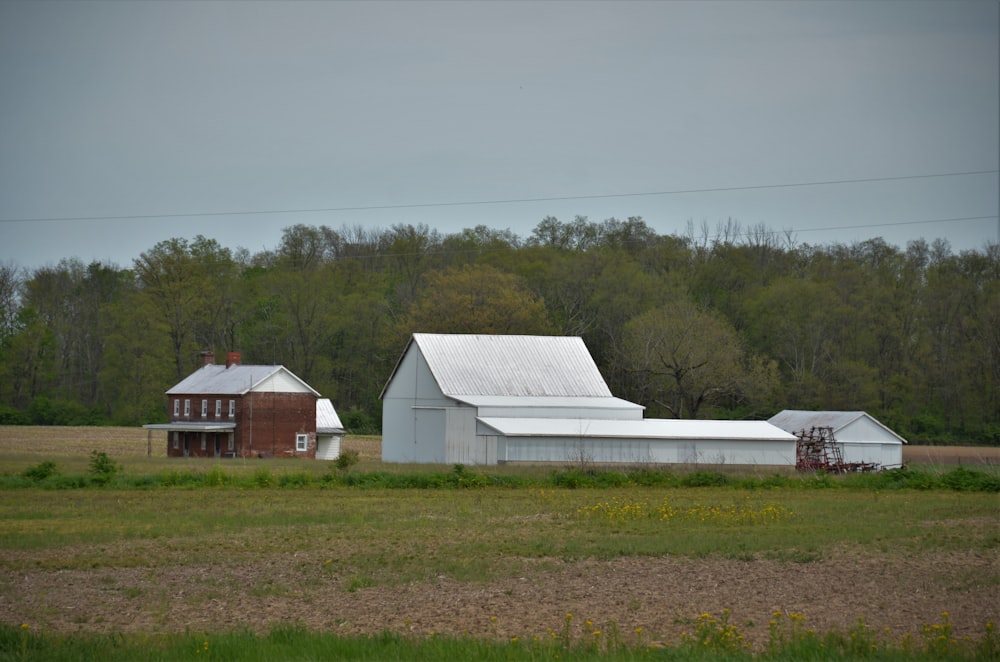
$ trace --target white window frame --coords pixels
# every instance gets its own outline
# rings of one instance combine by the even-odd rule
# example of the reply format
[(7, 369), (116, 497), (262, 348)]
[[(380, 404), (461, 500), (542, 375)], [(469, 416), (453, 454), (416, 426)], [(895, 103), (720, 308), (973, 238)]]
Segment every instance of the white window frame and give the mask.
[(296, 434), (296, 452), (306, 452), (308, 449), (308, 441), (309, 437), (308, 434)]
[(229, 431), (228, 436), (228, 445), (227, 447), (229, 451), (234, 451), (235, 446), (234, 443), (234, 433)]
[(208, 399), (203, 399), (201, 403), (201, 414), (202, 418), (207, 418), (208, 414)]
[(186, 417), (190, 417), (191, 406), (191, 402), (190, 399), (185, 399), (184, 402), (184, 416)]
[(207, 449), (207, 433), (203, 432), (199, 434), (201, 434), (201, 450), (204, 451)]
[(233, 399), (229, 400), (229, 418), (234, 418), (235, 416), (235, 401), (236, 400)]
[(180, 399), (176, 397), (173, 401), (173, 416), (178, 417), (180, 413)]
[(216, 400), (215, 413), (215, 418), (219, 418), (221, 417), (222, 407), (222, 402), (221, 398)]

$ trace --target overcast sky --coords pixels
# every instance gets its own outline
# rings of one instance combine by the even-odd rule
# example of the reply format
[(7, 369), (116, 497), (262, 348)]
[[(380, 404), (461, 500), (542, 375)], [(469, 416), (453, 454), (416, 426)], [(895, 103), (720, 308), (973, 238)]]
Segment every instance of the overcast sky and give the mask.
[[(945, 237), (955, 249), (978, 249), (998, 240), (999, 97), (997, 1), (740, 2), (0, 2), (0, 262), (35, 268), (70, 257), (131, 266), (132, 259), (164, 239), (205, 235), (230, 248), (276, 249), (283, 228), (294, 224), (381, 227), (423, 223), (445, 234), (481, 224), (527, 236), (545, 215), (569, 221), (579, 214), (593, 221), (640, 216), (658, 232), (684, 234), (688, 221), (713, 227), (726, 219), (793, 232), (799, 243), (853, 242), (878, 235), (903, 248), (910, 239)], [(803, 186), (792, 185), (845, 180), (883, 180)]]

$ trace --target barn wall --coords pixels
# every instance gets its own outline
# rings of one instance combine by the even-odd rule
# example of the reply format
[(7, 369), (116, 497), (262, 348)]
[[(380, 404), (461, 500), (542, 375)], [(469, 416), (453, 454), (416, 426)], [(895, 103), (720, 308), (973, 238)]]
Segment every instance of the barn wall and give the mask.
[(898, 442), (898, 439), (874, 421), (866, 416), (863, 416), (840, 428), (835, 431), (835, 437), (837, 441), (852, 442)]
[(488, 464), (487, 446), (476, 437), (476, 411), (473, 407), (460, 406), (445, 408), (445, 462), (451, 464)]
[(898, 442), (894, 443), (862, 443), (842, 442), (838, 441), (842, 451), (843, 459), (846, 463), (876, 463), (885, 468), (893, 468), (902, 466), (902, 444)]
[[(696, 464), (758, 466), (795, 466), (795, 441), (686, 440), (668, 439), (634, 439), (571, 437), (506, 437), (497, 434), (498, 460), (513, 462), (581, 462), (637, 464), (642, 463), (665, 464)], [(483, 434), (480, 438), (483, 444), (491, 436)]]
[[(408, 462), (445, 463), (445, 421), (443, 410), (456, 403), (442, 394), (416, 344), (411, 344), (409, 351), (405, 354), (383, 396), (382, 449), (382, 460), (388, 462)], [(423, 408), (436, 408), (442, 411), (439, 422), (435, 415), (428, 413), (420, 414)]]

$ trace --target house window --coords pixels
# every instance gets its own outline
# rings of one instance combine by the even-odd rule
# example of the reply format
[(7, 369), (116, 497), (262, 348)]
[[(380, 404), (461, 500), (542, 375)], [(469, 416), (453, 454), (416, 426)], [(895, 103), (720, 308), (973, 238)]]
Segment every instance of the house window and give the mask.
[(207, 447), (206, 433), (202, 432), (201, 435), (201, 451), (205, 451)]
[(189, 418), (190, 414), (191, 405), (189, 399), (185, 399), (184, 402), (184, 416)]
[(179, 448), (179, 444), (180, 432), (173, 432), (173, 449), (176, 449), (175, 450)]
[(216, 400), (215, 409), (215, 415), (216, 419), (221, 417), (222, 407), (222, 401), (220, 400)]
[(229, 414), (228, 414), (230, 418), (234, 418), (235, 416), (235, 400), (229, 400)]
[(228, 435), (228, 447), (227, 447), (229, 451), (233, 451), (234, 449), (234, 435), (231, 431)]
[(208, 409), (208, 401), (205, 399), (203, 399), (201, 405), (201, 414), (203, 418), (207, 417)]
[(307, 451), (308, 447), (308, 434), (296, 434), (296, 451), (301, 452)]
[(173, 401), (173, 414), (175, 417), (179, 416), (180, 410), (180, 399), (175, 398)]

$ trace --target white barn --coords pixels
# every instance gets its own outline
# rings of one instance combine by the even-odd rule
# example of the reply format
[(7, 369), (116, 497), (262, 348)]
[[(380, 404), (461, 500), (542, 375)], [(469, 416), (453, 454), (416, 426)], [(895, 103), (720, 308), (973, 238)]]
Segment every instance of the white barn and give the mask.
[(316, 454), (316, 459), (325, 460), (336, 460), (340, 455), (342, 442), (345, 430), (330, 399), (321, 398), (316, 401), (316, 437), (317, 441)]
[(493, 335), (425, 334), (413, 334), (381, 395), (383, 402), (382, 460), (388, 462), (491, 464), (506, 462), (688, 463), (795, 466), (795, 437), (764, 422), (690, 421), (643, 419), (643, 406), (614, 397), (580, 337)]
[(814, 428), (827, 427), (832, 429), (835, 441), (840, 448), (845, 463), (875, 463), (884, 468), (902, 467), (902, 446), (907, 441), (864, 411), (818, 411), (784, 410), (771, 418), (768, 422), (785, 431), (796, 435), (802, 431), (808, 432)]

